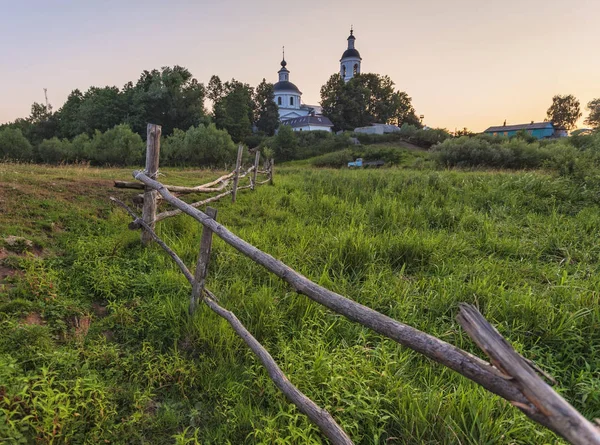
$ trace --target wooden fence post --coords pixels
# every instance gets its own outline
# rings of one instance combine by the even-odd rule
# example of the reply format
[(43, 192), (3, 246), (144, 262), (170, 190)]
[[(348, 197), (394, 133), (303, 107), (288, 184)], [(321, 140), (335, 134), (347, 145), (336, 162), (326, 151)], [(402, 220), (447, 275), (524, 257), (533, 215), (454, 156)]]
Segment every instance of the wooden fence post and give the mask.
[[(148, 176), (156, 179), (159, 167), (160, 147), (160, 141), (162, 129), (160, 125), (152, 124), (147, 124), (147, 145), (145, 170)], [(149, 226), (154, 230), (157, 204), (157, 200), (158, 192), (147, 186), (146, 185), (144, 195), (142, 219)], [(144, 229), (141, 235), (142, 245), (147, 245), (152, 239), (151, 235)]]
[(239, 179), (240, 166), (242, 161), (243, 150), (244, 146), (240, 144), (238, 147), (238, 151), (236, 165), (234, 180), (233, 184), (232, 201), (234, 204), (236, 200), (236, 199), (238, 183)]
[(273, 185), (274, 167), (274, 161), (273, 157), (270, 161), (270, 166), (269, 183), (271, 185)]
[[(212, 243), (212, 230), (204, 226), (203, 228), (200, 245), (199, 255), (195, 271), (193, 288), (189, 308), (189, 314), (193, 315), (198, 306), (201, 299), (205, 284), (208, 268)], [(210, 207), (206, 207), (206, 214), (212, 219), (216, 220), (217, 213), (217, 209)]]
[(254, 166), (254, 170), (252, 176), (251, 186), (251, 190), (255, 190), (257, 175), (259, 166), (260, 156), (260, 151), (256, 150)]

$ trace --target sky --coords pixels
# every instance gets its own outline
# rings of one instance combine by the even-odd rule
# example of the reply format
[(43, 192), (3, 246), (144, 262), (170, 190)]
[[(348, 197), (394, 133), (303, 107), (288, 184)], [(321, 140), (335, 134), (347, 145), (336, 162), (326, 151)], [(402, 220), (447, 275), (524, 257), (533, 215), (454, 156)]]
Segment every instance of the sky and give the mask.
[(28, 116), (32, 102), (44, 102), (44, 87), (55, 110), (60, 108), (73, 88), (84, 91), (91, 86), (122, 86), (129, 81), (136, 81), (143, 70), (178, 65), (188, 68), (197, 80), (206, 84), (213, 74), (256, 85), (264, 78), (275, 83), (284, 44), (291, 81), (301, 89), (303, 103), (314, 104), (320, 101), (319, 89), (339, 67), (339, 60), (346, 47), (351, 24), (362, 59), (362, 71), (389, 75), (399, 90), (407, 92), (427, 126), (481, 131), (490, 126), (543, 120), (555, 94), (574, 94), (580, 101), (585, 118), (585, 104), (600, 95), (600, 33), (597, 26), (600, 19), (600, 0), (498, 0), (380, 0), (376, 2), (349, 0), (300, 1), (242, 0), (100, 1), (0, 0), (0, 123)]

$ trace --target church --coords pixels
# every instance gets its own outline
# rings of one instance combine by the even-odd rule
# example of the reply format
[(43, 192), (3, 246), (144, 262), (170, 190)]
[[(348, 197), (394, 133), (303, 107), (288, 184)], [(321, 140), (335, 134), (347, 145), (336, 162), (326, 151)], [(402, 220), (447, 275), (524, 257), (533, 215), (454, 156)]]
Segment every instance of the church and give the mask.
[[(317, 105), (311, 105), (303, 104), (301, 100), (302, 93), (296, 85), (290, 81), (290, 72), (287, 68), (287, 64), (284, 53), (281, 63), (281, 67), (278, 73), (279, 78), (278, 82), (274, 84), (274, 99), (278, 107), (279, 117), (282, 124), (292, 126), (294, 131), (314, 131), (318, 130), (331, 132), (333, 125), (329, 119), (321, 114), (321, 107)], [(347, 48), (342, 55), (340, 62), (340, 74), (346, 83), (356, 75), (360, 73), (362, 60), (360, 54), (355, 47), (355, 38), (353, 34), (353, 29), (351, 28), (350, 35), (347, 39)]]

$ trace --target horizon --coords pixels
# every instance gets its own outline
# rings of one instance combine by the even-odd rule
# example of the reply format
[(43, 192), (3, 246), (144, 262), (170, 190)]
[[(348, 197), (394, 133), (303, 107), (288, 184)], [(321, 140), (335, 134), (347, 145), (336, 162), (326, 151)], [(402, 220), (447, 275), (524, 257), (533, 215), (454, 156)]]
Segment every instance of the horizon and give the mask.
[(600, 4), (587, 0), (568, 3), (533, 0), (526, 3), (510, 0), (501, 5), (481, 5), (473, 0), (459, 0), (452, 4), (431, 0), (416, 5), (408, 2), (387, 2), (377, 8), (366, 9), (356, 0), (315, 5), (308, 8), (263, 0), (249, 4), (236, 0), (188, 5), (183, 2), (162, 3), (131, 1), (124, 5), (112, 0), (97, 5), (63, 1), (50, 5), (38, 1), (6, 5), (0, 47), (13, 68), (0, 73), (0, 124), (29, 116), (32, 102), (45, 103), (44, 88), (48, 88), (48, 100), (56, 112), (73, 89), (85, 91), (92, 86), (121, 86), (130, 81), (136, 82), (142, 71), (177, 65), (185, 67), (205, 86), (214, 73), (224, 81), (233, 78), (255, 87), (262, 79), (275, 83), (284, 45), (291, 80), (303, 92), (302, 101), (307, 104), (320, 104), (320, 88), (339, 68), (339, 58), (345, 49), (351, 24), (362, 59), (362, 71), (390, 76), (399, 91), (407, 91), (418, 115), (424, 115), (424, 125), (452, 130), (465, 128), (478, 132), (507, 121), (507, 125), (543, 121), (555, 94), (573, 94), (580, 102), (583, 116), (578, 122), (579, 128), (587, 115), (586, 104), (600, 95), (597, 83), (600, 61), (589, 56), (600, 43), (600, 35), (594, 31), (594, 19), (600, 12)]

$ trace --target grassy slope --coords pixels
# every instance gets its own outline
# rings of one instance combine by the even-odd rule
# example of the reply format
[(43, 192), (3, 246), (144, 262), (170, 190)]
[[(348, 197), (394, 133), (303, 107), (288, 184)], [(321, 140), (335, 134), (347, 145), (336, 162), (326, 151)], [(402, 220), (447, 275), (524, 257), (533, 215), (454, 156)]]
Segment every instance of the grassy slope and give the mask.
[[(161, 443), (192, 441), (194, 433), (201, 443), (321, 443), (321, 435), (275, 389), (260, 366), (226, 324), (204, 307), (193, 320), (186, 316), (189, 286), (170, 261), (156, 246), (141, 249), (138, 234), (127, 230), (128, 217), (107, 203), (112, 178), (127, 179), (131, 171), (0, 165), (0, 234), (24, 234), (44, 248), (40, 256), (5, 258), (4, 265), (19, 266), (25, 274), (13, 276), (0, 292), (0, 355), (0, 435), (62, 442)], [(600, 416), (598, 275), (599, 257), (596, 234), (600, 216), (595, 193), (564, 180), (533, 173), (474, 173), (397, 170), (314, 170), (290, 167), (277, 170), (276, 186), (241, 193), (235, 206), (226, 201), (219, 203), (219, 220), (242, 237), (330, 289), (479, 354), (454, 321), (458, 301), (474, 302), (516, 347), (556, 376), (566, 397), (590, 418)], [(324, 309), (299, 295), (216, 239), (208, 285), (270, 351), (297, 387), (332, 413), (357, 443), (555, 443), (554, 435), (533, 424), (511, 406), (455, 374)], [(159, 225), (159, 231), (191, 267), (197, 254), (200, 227), (183, 215)], [(165, 183), (194, 184), (199, 176), (215, 178), (216, 172), (166, 171)]]

